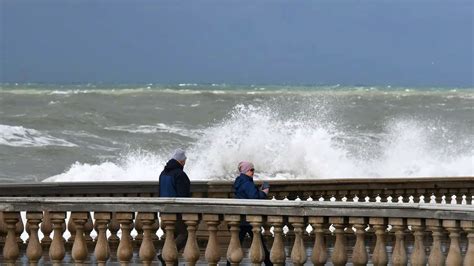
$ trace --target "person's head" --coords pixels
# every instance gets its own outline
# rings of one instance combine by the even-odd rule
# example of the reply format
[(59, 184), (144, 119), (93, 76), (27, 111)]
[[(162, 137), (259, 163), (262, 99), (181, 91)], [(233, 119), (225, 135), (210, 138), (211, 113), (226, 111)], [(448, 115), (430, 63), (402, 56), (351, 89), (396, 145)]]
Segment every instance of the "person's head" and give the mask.
[(180, 163), (180, 164), (184, 166), (186, 162), (187, 157), (186, 156), (185, 151), (182, 149), (179, 148), (175, 150), (172, 156), (172, 159), (174, 159)]
[(253, 163), (245, 161), (243, 161), (238, 164), (238, 168), (239, 172), (248, 176), (253, 177), (254, 175), (254, 171), (255, 171)]

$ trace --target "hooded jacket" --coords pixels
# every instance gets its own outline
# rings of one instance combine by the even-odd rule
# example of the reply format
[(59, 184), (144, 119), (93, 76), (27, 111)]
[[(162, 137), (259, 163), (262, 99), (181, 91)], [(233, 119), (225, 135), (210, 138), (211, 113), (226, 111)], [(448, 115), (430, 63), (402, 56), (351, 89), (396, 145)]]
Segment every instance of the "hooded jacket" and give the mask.
[(235, 194), (235, 198), (240, 199), (266, 199), (267, 195), (262, 191), (257, 188), (253, 181), (253, 178), (242, 173), (236, 179), (233, 185), (233, 187)]
[(167, 163), (160, 175), (159, 180), (159, 197), (191, 197), (190, 188), (190, 181), (187, 175), (183, 170), (183, 166), (175, 159), (170, 159)]

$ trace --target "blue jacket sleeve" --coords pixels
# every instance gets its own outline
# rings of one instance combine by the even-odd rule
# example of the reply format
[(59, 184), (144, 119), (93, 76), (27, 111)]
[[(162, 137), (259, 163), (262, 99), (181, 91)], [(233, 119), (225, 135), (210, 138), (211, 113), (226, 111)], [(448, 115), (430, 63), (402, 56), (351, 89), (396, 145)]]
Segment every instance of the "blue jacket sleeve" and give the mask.
[(248, 199), (266, 199), (267, 195), (262, 191), (258, 190), (256, 186), (252, 183), (250, 182), (248, 182), (244, 184), (244, 189), (243, 189)]

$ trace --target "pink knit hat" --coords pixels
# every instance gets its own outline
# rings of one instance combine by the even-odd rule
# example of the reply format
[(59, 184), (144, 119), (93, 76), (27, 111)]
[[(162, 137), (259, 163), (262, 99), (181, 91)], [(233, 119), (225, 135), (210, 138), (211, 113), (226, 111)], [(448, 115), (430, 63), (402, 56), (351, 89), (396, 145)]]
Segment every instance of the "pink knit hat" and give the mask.
[(249, 171), (249, 170), (254, 168), (254, 167), (253, 163), (245, 161), (243, 161), (238, 164), (238, 169), (240, 173), (244, 173), (244, 174)]

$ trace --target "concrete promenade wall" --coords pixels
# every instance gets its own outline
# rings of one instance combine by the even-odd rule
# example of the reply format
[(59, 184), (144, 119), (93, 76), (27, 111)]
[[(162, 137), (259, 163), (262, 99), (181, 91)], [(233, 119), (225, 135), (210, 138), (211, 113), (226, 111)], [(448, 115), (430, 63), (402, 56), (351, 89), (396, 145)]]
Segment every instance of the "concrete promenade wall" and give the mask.
[[(367, 265), (474, 265), (474, 177), (440, 177), (436, 178), (423, 178), (295, 180), (270, 180), (272, 200), (233, 200), (232, 181), (192, 181), (192, 198), (157, 198), (158, 182), (43, 183), (21, 184), (0, 184), (0, 264), (13, 265), (62, 264), (135, 265), (159, 265), (156, 253), (162, 253), (167, 265), (173, 265), (177, 262), (189, 265), (212, 265), (223, 264), (228, 260), (234, 265), (261, 265), (263, 240), (271, 251), (271, 261), (278, 265)], [(179, 222), (184, 222), (189, 235), (185, 250), (177, 251), (173, 236)], [(239, 243), (237, 235), (241, 221), (249, 222), (256, 237)]]

